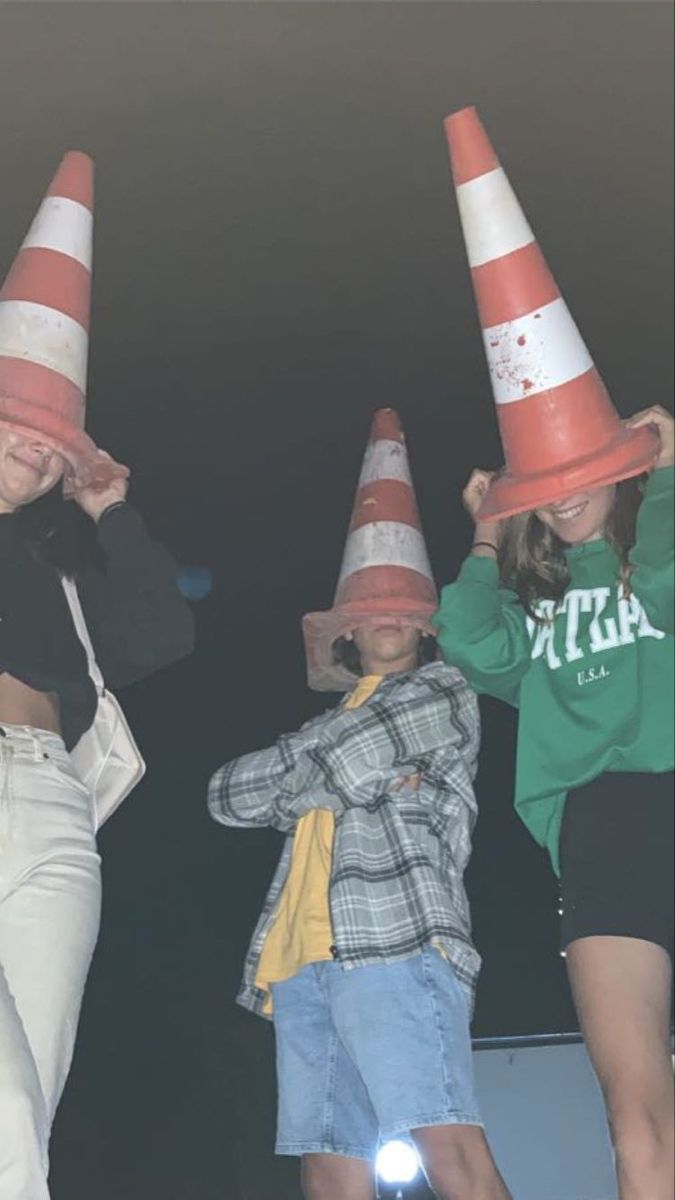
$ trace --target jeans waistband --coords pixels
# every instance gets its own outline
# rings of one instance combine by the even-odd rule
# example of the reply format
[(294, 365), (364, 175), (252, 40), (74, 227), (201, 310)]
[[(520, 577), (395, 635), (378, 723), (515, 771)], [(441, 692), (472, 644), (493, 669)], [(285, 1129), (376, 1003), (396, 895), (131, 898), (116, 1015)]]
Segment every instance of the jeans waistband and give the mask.
[(38, 761), (48, 758), (61, 758), (68, 755), (62, 737), (58, 734), (50, 731), (27, 726), (16, 725), (3, 722), (0, 725), (0, 751), (11, 746), (14, 753)]

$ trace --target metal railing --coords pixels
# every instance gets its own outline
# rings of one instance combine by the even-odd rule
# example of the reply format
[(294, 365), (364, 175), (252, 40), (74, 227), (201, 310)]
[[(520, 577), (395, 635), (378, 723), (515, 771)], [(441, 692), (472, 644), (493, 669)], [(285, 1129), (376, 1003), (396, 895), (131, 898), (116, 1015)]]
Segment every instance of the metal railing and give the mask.
[(555, 1046), (571, 1044), (579, 1044), (583, 1042), (583, 1038), (580, 1032), (560, 1032), (528, 1035), (474, 1038), (472, 1043), (474, 1050), (515, 1049), (530, 1048), (544, 1046)]

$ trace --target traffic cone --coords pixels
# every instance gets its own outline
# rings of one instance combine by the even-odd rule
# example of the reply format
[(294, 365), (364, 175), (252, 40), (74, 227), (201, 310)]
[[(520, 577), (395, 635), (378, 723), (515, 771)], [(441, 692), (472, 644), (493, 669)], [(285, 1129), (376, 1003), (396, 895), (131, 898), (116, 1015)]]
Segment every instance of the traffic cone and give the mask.
[(337, 639), (359, 626), (390, 615), (435, 637), (435, 632), (430, 619), (438, 607), (438, 599), (419, 518), (404, 437), (398, 416), (392, 409), (381, 409), (375, 413), (357, 492), (333, 608), (327, 612), (307, 614), (302, 621), (307, 658), (309, 686), (315, 690), (342, 691), (352, 689), (357, 679), (344, 666), (333, 661), (333, 648)]
[(38, 437), (63, 456), (66, 464), (63, 483), (68, 493), (85, 486), (105, 487), (113, 478), (126, 477), (129, 471), (101, 453), (84, 431), (90, 309), (93, 227), (93, 162), (87, 155), (72, 151), (64, 157), (1, 290), (0, 295), (0, 424)]
[(652, 466), (659, 448), (657, 435), (650, 428), (630, 429), (620, 420), (588, 350), (549, 269), (475, 109), (467, 108), (445, 119), (445, 126), (462, 225), (477, 301), (507, 467), (494, 478), (478, 515), (482, 520), (499, 519), (541, 507), (580, 492), (640, 474)]

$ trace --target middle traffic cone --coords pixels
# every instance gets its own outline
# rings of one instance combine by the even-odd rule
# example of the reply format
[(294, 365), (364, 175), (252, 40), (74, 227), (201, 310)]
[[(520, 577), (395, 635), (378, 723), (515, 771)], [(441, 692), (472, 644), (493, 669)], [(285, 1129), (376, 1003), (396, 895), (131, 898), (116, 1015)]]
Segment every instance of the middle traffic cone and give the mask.
[(445, 125), (461, 219), (481, 323), (507, 468), (494, 478), (478, 515), (481, 520), (499, 519), (541, 507), (574, 494), (640, 474), (652, 466), (658, 451), (658, 439), (650, 428), (630, 429), (620, 420), (588, 350), (551, 273), (475, 109), (469, 107), (447, 118)]
[(438, 606), (438, 598), (421, 527), (402, 428), (398, 415), (391, 409), (380, 409), (375, 414), (360, 479), (333, 608), (327, 612), (309, 613), (303, 620), (309, 686), (315, 690), (344, 691), (354, 686), (356, 679), (344, 666), (334, 661), (333, 648), (337, 639), (359, 626), (390, 615), (434, 637), (436, 632), (430, 621)]

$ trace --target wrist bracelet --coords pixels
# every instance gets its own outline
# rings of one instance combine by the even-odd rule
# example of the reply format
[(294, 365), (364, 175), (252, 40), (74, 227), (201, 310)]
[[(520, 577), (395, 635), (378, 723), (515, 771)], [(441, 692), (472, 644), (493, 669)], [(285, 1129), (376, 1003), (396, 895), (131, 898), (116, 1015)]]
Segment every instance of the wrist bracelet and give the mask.
[(498, 547), (492, 543), (485, 541), (478, 541), (473, 543), (471, 549), (473, 550), (479, 547), (484, 547), (489, 548), (495, 552), (495, 555), (499, 553)]
[(126, 506), (126, 500), (121, 500), (112, 503), (105, 508), (99, 516), (97, 524), (99, 523), (108, 515), (117, 509)]

